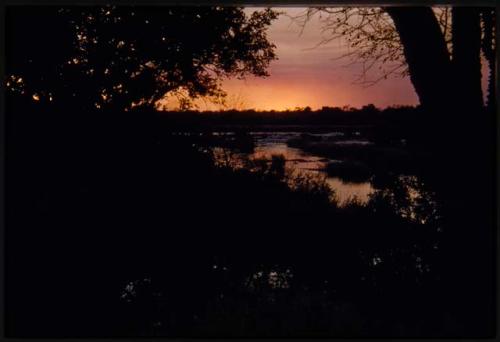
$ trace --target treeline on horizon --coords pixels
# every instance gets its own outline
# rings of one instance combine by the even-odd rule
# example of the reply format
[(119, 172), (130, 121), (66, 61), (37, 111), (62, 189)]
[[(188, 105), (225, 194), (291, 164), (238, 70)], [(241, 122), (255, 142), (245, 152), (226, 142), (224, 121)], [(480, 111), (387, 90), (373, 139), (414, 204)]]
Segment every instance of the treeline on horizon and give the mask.
[(357, 108), (348, 106), (340, 107), (334, 107), (324, 106), (320, 109), (314, 110), (309, 107), (297, 107), (293, 109), (279, 110), (262, 110), (248, 109), (242, 110), (234, 109), (201, 111), (196, 109), (180, 110), (159, 110), (151, 106), (142, 106), (123, 111), (117, 108), (109, 108), (103, 109), (60, 106), (50, 103), (39, 103), (26, 100), (16, 96), (8, 96), (6, 109), (17, 113), (30, 116), (59, 118), (67, 121), (72, 117), (76, 120), (84, 119), (101, 121), (106, 120), (128, 119), (134, 121), (148, 120), (153, 118), (158, 119), (166, 126), (174, 129), (181, 128), (194, 128), (198, 126), (265, 125), (362, 125), (378, 126), (393, 125), (404, 126), (411, 125), (416, 122), (425, 114), (422, 106), (390, 106), (382, 109), (370, 104)]
[[(202, 111), (194, 110), (180, 111), (172, 110), (155, 112), (159, 117), (173, 125), (196, 125), (200, 124), (227, 125), (344, 125), (374, 125), (386, 123), (398, 124), (407, 123), (417, 118), (420, 108), (411, 106), (393, 106), (382, 109), (378, 108), (371, 103), (360, 108), (348, 107), (323, 107), (317, 110), (313, 110), (309, 107), (301, 108), (289, 109), (281, 111), (275, 110), (258, 110), (250, 109), (244, 110)], [(133, 112), (145, 114), (152, 111), (151, 109), (139, 109)]]

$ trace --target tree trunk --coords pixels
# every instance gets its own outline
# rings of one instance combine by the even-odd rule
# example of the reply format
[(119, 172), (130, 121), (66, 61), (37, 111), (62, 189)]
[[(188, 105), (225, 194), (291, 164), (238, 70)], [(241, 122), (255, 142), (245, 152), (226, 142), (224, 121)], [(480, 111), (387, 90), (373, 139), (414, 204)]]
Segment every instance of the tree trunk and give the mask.
[(480, 123), (482, 114), (483, 105), (481, 85), (481, 63), (480, 59), (481, 35), (479, 9), (468, 7), (454, 7), (452, 14), (452, 27), (453, 51), (451, 56), (443, 34), (433, 11), (430, 7), (387, 7), (386, 11), (391, 16), (399, 35), (402, 44), (412, 83), (419, 98), (421, 105), (426, 116), (422, 118), (422, 125), (419, 129), (425, 128), (426, 132), (425, 143), (448, 150), (458, 150), (452, 145), (464, 140), (464, 133), (475, 128), (469, 124)]
[[(454, 7), (452, 14), (452, 26), (453, 52), (451, 57), (435, 15), (430, 7), (389, 7), (385, 9), (393, 20), (403, 46), (405, 58), (408, 64), (411, 79), (423, 109), (438, 113), (447, 125), (460, 119), (457, 111), (466, 112), (480, 110), (483, 106), (481, 83), (481, 64), (480, 59), (481, 37), (479, 9), (468, 7)], [(462, 119), (467, 119), (467, 114)]]
[(452, 10), (452, 37), (453, 49), (452, 58), (455, 101), (460, 101), (460, 109), (465, 116), (469, 118), (478, 114), (467, 112), (472, 111), (481, 110), (483, 106), (483, 96), (481, 86), (481, 63), (480, 59), (481, 39), (480, 17), (478, 9), (469, 7), (454, 7)]
[(446, 108), (453, 98), (451, 75), (452, 75), (450, 57), (445, 40), (431, 7), (387, 7), (386, 11), (391, 17), (399, 34), (400, 39), (403, 46), (405, 58), (408, 65), (411, 80), (423, 108), (433, 110)]

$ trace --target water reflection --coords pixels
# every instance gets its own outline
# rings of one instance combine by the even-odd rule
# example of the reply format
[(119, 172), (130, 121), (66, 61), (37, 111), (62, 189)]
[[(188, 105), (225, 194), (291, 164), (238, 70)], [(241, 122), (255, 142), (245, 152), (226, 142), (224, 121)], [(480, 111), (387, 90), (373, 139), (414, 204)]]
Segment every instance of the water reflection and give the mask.
[[(291, 139), (304, 138), (337, 144), (360, 145), (365, 146), (374, 144), (358, 134), (352, 137), (347, 137), (341, 132), (318, 133), (290, 132), (251, 132), (247, 135), (252, 137), (254, 146), (251, 152), (240, 152), (237, 148), (223, 147), (215, 147), (209, 148), (215, 158), (216, 163), (234, 168), (252, 168), (251, 162), (260, 161), (271, 161), (274, 156), (278, 155), (283, 156), (287, 173), (292, 180), (298, 176), (310, 176), (314, 178), (323, 180), (334, 191), (337, 203), (342, 206), (355, 199), (359, 204), (367, 205), (371, 202), (383, 201), (389, 203), (394, 211), (404, 217), (424, 225), (432, 217), (436, 217), (437, 209), (433, 194), (424, 190), (425, 186), (419, 178), (414, 175), (403, 175), (390, 172), (381, 174), (375, 174), (365, 182), (350, 181), (336, 177), (330, 176), (326, 170), (329, 164), (342, 161), (323, 157), (287, 144)], [(219, 132), (211, 135), (234, 137), (234, 132)]]
[(336, 190), (336, 195), (339, 203), (346, 203), (355, 198), (362, 203), (366, 203), (370, 200), (370, 195), (373, 194), (374, 190), (373, 186), (369, 182), (361, 183), (347, 183), (343, 182), (337, 178), (331, 177), (327, 177), (326, 181), (331, 188)]
[[(287, 168), (292, 172), (299, 172), (307, 175), (318, 176), (325, 179), (326, 182), (335, 193), (338, 202), (342, 205), (353, 199), (357, 200), (361, 203), (367, 203), (371, 194), (374, 192), (374, 188), (369, 182), (351, 183), (343, 181), (336, 177), (330, 177), (325, 170), (329, 162), (333, 160), (305, 152), (301, 149), (288, 146), (287, 141), (291, 139), (299, 137), (303, 133), (299, 132), (251, 132), (250, 134), (256, 143), (252, 153), (241, 153), (223, 148), (216, 147), (212, 149), (217, 162), (234, 167), (244, 167), (242, 160), (247, 157), (253, 160), (262, 159), (271, 160), (273, 155), (282, 155), (285, 159)], [(307, 134), (310, 136), (322, 139), (338, 139), (345, 135), (341, 132), (330, 132), (319, 134)], [(359, 144), (364, 145), (370, 143), (362, 140), (350, 140), (346, 141), (339, 141), (336, 143), (353, 144)], [(222, 133), (218, 132), (217, 137), (225, 134), (230, 135), (232, 133)]]
[(419, 224), (435, 224), (441, 219), (436, 193), (428, 189), (425, 183), (418, 177), (414, 175), (383, 175), (385, 176), (376, 175), (372, 182), (378, 189), (370, 196), (371, 200), (371, 205), (377, 205), (378, 202), (383, 202), (402, 217)]

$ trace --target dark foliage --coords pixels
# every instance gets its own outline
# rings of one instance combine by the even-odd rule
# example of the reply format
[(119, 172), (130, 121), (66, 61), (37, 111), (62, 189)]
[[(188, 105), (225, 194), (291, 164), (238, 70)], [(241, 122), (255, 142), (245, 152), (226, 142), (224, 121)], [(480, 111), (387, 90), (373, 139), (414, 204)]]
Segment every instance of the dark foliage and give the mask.
[[(178, 95), (182, 106), (186, 108), (193, 97), (204, 96), (219, 99), (225, 95), (219, 85), (222, 77), (243, 77), (247, 75), (267, 76), (266, 68), (275, 57), (273, 44), (267, 40), (267, 28), (278, 15), (270, 10), (257, 11), (248, 16), (239, 7), (150, 7), (136, 6), (72, 7), (64, 8), (45, 6), (41, 7), (9, 8), (7, 15), (9, 22), (7, 29), (8, 42), (7, 69), (7, 87), (16, 93), (54, 103), (67, 109), (72, 107), (129, 109), (133, 106), (152, 106), (167, 93), (172, 92)], [(36, 27), (35, 33), (25, 27)]]
[[(276, 156), (270, 164), (255, 165), (255, 170), (216, 167), (208, 154), (193, 149), (191, 138), (169, 134), (168, 125), (157, 117), (134, 113), (66, 113), (18, 103), (16, 114), (9, 116), (7, 162), (8, 229), (7, 234), (7, 333), (18, 336), (303, 336), (456, 336), (483, 331), (480, 324), (473, 330), (460, 330), (461, 324), (471, 318), (450, 303), (457, 299), (448, 294), (450, 286), (459, 286), (445, 270), (454, 252), (449, 246), (451, 228), (436, 214), (434, 193), (424, 191), (422, 198), (412, 199), (410, 189), (426, 187), (408, 178), (388, 177), (367, 207), (354, 203), (341, 207), (331, 201), (328, 191), (315, 181), (304, 181), (292, 188), (284, 180), (283, 160)], [(488, 315), (474, 312), (486, 327)]]

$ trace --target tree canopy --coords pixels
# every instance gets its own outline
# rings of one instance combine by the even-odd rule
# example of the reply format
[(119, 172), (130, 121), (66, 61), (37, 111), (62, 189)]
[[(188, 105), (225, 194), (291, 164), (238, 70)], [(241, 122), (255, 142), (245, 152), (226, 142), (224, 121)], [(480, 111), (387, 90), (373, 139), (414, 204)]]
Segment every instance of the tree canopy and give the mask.
[(180, 97), (181, 106), (188, 107), (191, 99), (202, 96), (218, 102), (226, 95), (221, 88), (221, 80), (226, 77), (267, 76), (267, 67), (276, 56), (274, 51), (275, 47), (267, 38), (267, 28), (278, 15), (275, 11), (268, 9), (247, 14), (239, 7), (177, 7), (96, 6), (62, 8), (50, 7), (11, 9), (8, 14), (8, 25), (7, 88), (15, 93), (29, 97), (36, 101), (48, 101), (93, 108), (129, 109), (135, 106), (152, 106), (167, 94), (175, 94)]

